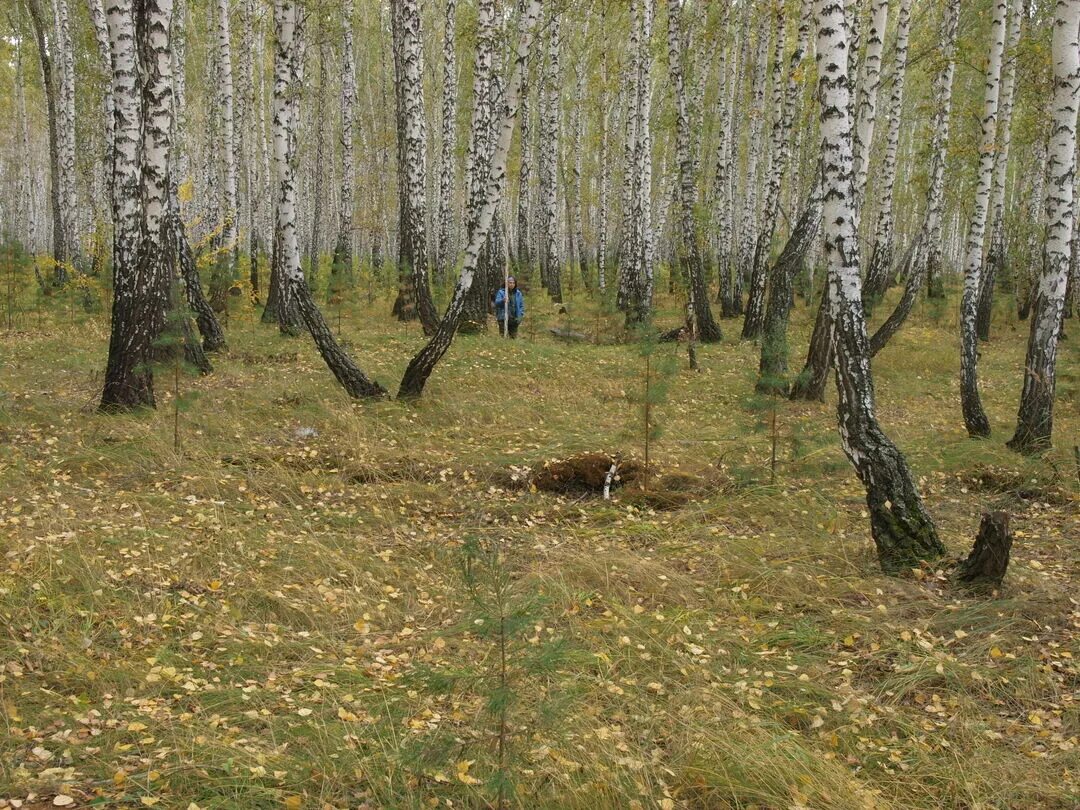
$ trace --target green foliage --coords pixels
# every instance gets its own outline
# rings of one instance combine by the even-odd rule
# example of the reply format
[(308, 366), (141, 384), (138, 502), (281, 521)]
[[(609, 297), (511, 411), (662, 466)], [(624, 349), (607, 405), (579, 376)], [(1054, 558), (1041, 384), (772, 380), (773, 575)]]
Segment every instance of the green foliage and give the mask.
[(461, 591), (465, 599), (462, 620), (447, 636), (478, 644), (486, 652), (456, 668), (419, 668), (414, 682), (429, 694), (477, 705), (471, 744), (461, 747), (461, 730), (414, 747), (408, 752), (422, 768), (456, 772), (456, 781), (466, 785), (481, 785), (481, 780), (469, 770), (479, 760), (487, 770), (482, 789), (490, 806), (506, 808), (516, 793), (521, 768), (527, 767), (523, 753), (540, 741), (550, 745), (561, 739), (565, 716), (574, 702), (574, 691), (568, 688), (566, 668), (584, 662), (566, 638), (553, 625), (551, 600), (536, 591), (533, 582), (514, 573), (506, 556), (513, 554), (512, 540), (486, 542), (469, 536), (461, 549), (460, 566)]

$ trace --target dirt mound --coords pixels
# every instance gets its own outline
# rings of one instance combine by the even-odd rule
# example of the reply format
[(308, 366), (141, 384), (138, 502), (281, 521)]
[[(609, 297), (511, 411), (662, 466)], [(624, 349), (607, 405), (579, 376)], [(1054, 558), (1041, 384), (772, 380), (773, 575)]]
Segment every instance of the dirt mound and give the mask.
[(599, 452), (592, 452), (546, 462), (540, 467), (534, 470), (531, 482), (538, 490), (561, 493), (602, 493), (610, 470), (614, 464), (616, 471), (611, 482), (612, 488), (634, 484), (641, 480), (644, 470), (643, 465), (635, 459)]

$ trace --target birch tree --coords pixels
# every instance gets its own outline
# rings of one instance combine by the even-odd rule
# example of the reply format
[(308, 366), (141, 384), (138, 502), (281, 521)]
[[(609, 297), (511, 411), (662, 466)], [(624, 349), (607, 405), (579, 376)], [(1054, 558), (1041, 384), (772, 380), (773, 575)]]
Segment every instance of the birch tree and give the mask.
[[(427, 140), (423, 93), (423, 73), (421, 21), (418, 0), (393, 0), (392, 12), (397, 105), (400, 203), (399, 208), (399, 264), (403, 288), (408, 288), (415, 304), (415, 316), (419, 317), (426, 335), (432, 335), (437, 325), (437, 316), (431, 297), (428, 275), (426, 169), (427, 157)], [(400, 320), (411, 318), (412, 313), (400, 299), (395, 308)]]
[[(454, 189), (457, 128), (456, 122), (458, 98), (456, 47), (456, 32), (457, 0), (446, 0), (444, 18), (443, 37), (441, 142), (439, 188), (437, 215), (437, 242), (435, 271), (440, 281), (445, 279), (455, 260), (454, 235)], [(527, 165), (523, 157), (521, 172), (528, 173)], [(526, 141), (527, 134), (523, 125), (522, 135), (523, 145)], [(523, 186), (527, 188), (527, 181), (523, 181)]]
[(980, 341), (989, 341), (991, 315), (995, 281), (998, 275), (1005, 272), (1006, 253), (1005, 234), (1005, 199), (1012, 134), (1012, 115), (1014, 103), (1018, 49), (1024, 15), (1024, 0), (1010, 0), (1010, 9), (1008, 13), (1008, 34), (1002, 71), (999, 111), (989, 221), (989, 241), (979, 291), (976, 320), (976, 331)]
[(871, 356), (876, 355), (900, 328), (913, 308), (924, 281), (940, 276), (942, 249), (942, 227), (947, 156), (950, 131), (955, 62), (960, 13), (960, 0), (946, 0), (939, 27), (938, 44), (941, 66), (936, 76), (934, 92), (935, 111), (931, 126), (930, 174), (925, 215), (921, 228), (910, 250), (905, 289), (896, 307), (870, 339)]
[(54, 72), (54, 62), (49, 45), (55, 38), (48, 35), (50, 30), (47, 26), (41, 8), (41, 0), (27, 0), (35, 36), (41, 69), (47, 110), (49, 150), (49, 160), (51, 224), (51, 251), (54, 262), (54, 284), (62, 286), (67, 277), (65, 266), (69, 259), (68, 245), (63, 225), (64, 221), (62, 195), (60, 145), (59, 103)]
[(1080, 0), (1056, 0), (1054, 11), (1052, 53), (1054, 72), (1053, 115), (1046, 196), (1047, 230), (1042, 269), (1033, 306), (1016, 432), (1007, 445), (1016, 451), (1028, 453), (1044, 450), (1051, 446), (1057, 351), (1070, 269), (1070, 247), (1075, 228), (1073, 198), (1075, 191), (1077, 109), (1080, 97)]
[[(742, 334), (743, 339), (753, 339), (760, 336), (765, 316), (765, 296), (772, 242), (777, 226), (781, 188), (791, 158), (792, 148), (792, 129), (799, 97), (799, 71), (809, 40), (811, 6), (809, 0), (801, 0), (797, 39), (787, 69), (786, 80), (783, 86), (777, 80), (774, 91), (774, 117), (771, 146), (772, 163), (766, 184), (761, 227), (754, 250), (749, 293)], [(778, 47), (776, 52), (777, 64), (773, 71), (778, 72), (782, 48)], [(782, 43), (782, 24), (778, 21), (777, 40)], [(782, 12), (782, 6), (778, 6), (778, 14)]]
[(651, 204), (652, 170), (651, 101), (651, 54), (649, 45), (652, 34), (653, 0), (637, 0), (632, 5), (633, 13), (631, 51), (631, 102), (628, 116), (626, 217), (623, 254), (625, 258), (621, 267), (620, 294), (628, 326), (644, 323), (651, 312), (653, 279), (653, 218)]
[(353, 132), (355, 124), (355, 109), (357, 96), (356, 73), (351, 6), (346, 6), (343, 21), (341, 50), (342, 60), (341, 93), (341, 130), (340, 135), (341, 157), (341, 171), (337, 221), (337, 230), (332, 265), (332, 271), (336, 284), (340, 284), (343, 277), (351, 278), (353, 262), (353, 229), (355, 168)]
[(982, 406), (978, 386), (978, 342), (975, 324), (983, 258), (984, 237), (995, 158), (1000, 91), (1000, 81), (1005, 35), (1005, 27), (1008, 5), (1006, 0), (993, 0), (993, 14), (990, 30), (989, 56), (985, 75), (984, 94), (981, 124), (982, 132), (977, 174), (977, 184), (968, 231), (965, 265), (965, 280), (960, 313), (961, 348), (961, 403), (965, 427), (971, 437), (984, 437), (990, 435), (990, 425)]
[(60, 208), (67, 261), (73, 263), (78, 260), (80, 253), (80, 241), (77, 186), (75, 161), (76, 145), (75, 53), (71, 30), (71, 21), (67, 0), (53, 0), (56, 53), (59, 69), (57, 73), (58, 85), (57, 123), (58, 127), (59, 155)]
[[(492, 156), (490, 138), (493, 115), (491, 86), (493, 79), (495, 28), (495, 0), (478, 0), (477, 40), (473, 82), (473, 104), (467, 160), (467, 189), (465, 215), (467, 233), (471, 236), (476, 231), (486, 198), (486, 182), (490, 171)], [(486, 267), (479, 254), (474, 272), (477, 278), (471, 280), (462, 304), (463, 310), (461, 327), (463, 331), (485, 331), (487, 324), (487, 308), (488, 304)], [(485, 254), (489, 247), (486, 240), (478, 249)]]
[(894, 233), (893, 206), (901, 123), (903, 111), (907, 66), (912, 0), (900, 0), (898, 12), (892, 82), (888, 111), (888, 128), (883, 162), (880, 173), (880, 200), (869, 265), (863, 292), (865, 304), (869, 304), (882, 296), (888, 288), (892, 269)]
[(775, 17), (773, 24), (758, 32), (758, 44), (751, 91), (751, 117), (749, 127), (747, 165), (743, 187), (743, 203), (739, 226), (739, 244), (734, 275), (733, 292), (733, 310), (736, 315), (743, 314), (743, 279), (751, 270), (756, 239), (759, 228), (759, 174), (764, 155), (764, 133), (766, 112), (766, 78), (769, 55), (770, 36), (783, 37), (782, 17), (778, 26)]
[(854, 148), (854, 199), (856, 215), (861, 220), (861, 208), (866, 188), (877, 117), (878, 98), (881, 82), (881, 66), (888, 20), (889, 0), (871, 0), (872, 6), (865, 52), (860, 67)]
[(295, 170), (296, 148), (296, 128), (299, 122), (299, 84), (302, 80), (299, 34), (302, 21), (297, 5), (293, 0), (274, 0), (274, 15), (276, 31), (273, 138), (274, 158), (278, 184), (275, 244), (275, 253), (279, 252), (283, 287), (287, 297), (294, 299), (296, 308), (328, 367), (349, 396), (356, 398), (375, 398), (385, 396), (387, 392), (359, 368), (337, 342), (314, 300), (301, 267), (297, 223)]
[(547, 59), (540, 101), (540, 120), (541, 134), (539, 146), (539, 192), (540, 226), (539, 230), (541, 273), (551, 300), (557, 303), (562, 301), (561, 278), (561, 266), (558, 237), (558, 174), (560, 123), (560, 92), (561, 88), (560, 65), (560, 15), (553, 9), (547, 27)]
[(234, 91), (231, 47), (230, 8), (229, 0), (217, 0), (218, 69), (221, 123), (221, 156), (224, 162), (222, 228), (222, 245), (225, 251), (225, 265), (219, 269), (226, 292), (235, 273), (237, 250), (237, 162), (234, 120)]
[(946, 553), (932, 521), (925, 508), (903, 454), (886, 436), (877, 422), (874, 387), (869, 361), (865, 320), (862, 306), (857, 225), (853, 183), (853, 142), (850, 109), (850, 82), (846, 66), (849, 37), (842, 3), (838, 0), (816, 0), (817, 46), (822, 154), (824, 245), (835, 358), (839, 431), (844, 452), (864, 485), (873, 538), (883, 570), (895, 572)]
[(114, 288), (111, 335), (101, 405), (102, 410), (122, 410), (155, 405), (151, 364), (153, 344), (164, 328), (170, 271), (166, 243), (172, 116), (172, 59), (169, 45), (173, 0), (139, 0), (133, 8), (132, 0), (109, 0), (106, 10), (113, 64), (112, 88), (116, 109), (114, 180)]
[[(103, 160), (99, 174), (103, 179), (102, 190), (109, 194), (110, 176), (112, 162), (114, 115), (111, 82), (111, 58), (108, 31), (102, 0), (86, 0), (93, 28), (103, 73), (106, 77), (102, 97), (102, 112), (104, 131), (104, 139)], [(111, 206), (105, 206), (103, 210), (108, 211)]]
[(691, 124), (687, 108), (686, 90), (682, 62), (683, 54), (681, 30), (682, 0), (668, 0), (668, 56), (670, 80), (676, 111), (676, 159), (678, 166), (679, 231), (680, 261), (686, 282), (691, 326), (691, 341), (716, 342), (722, 339), (721, 330), (713, 318), (708, 299), (704, 268), (698, 236), (695, 210), (697, 194), (696, 162), (692, 151)]

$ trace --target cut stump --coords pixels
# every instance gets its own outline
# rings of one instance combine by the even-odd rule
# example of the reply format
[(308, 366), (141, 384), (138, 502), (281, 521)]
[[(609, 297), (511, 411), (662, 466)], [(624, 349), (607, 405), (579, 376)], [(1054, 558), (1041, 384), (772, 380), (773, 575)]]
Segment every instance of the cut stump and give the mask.
[(1002, 583), (1008, 567), (1013, 537), (1009, 531), (1009, 515), (1004, 512), (983, 513), (981, 524), (972, 550), (966, 559), (957, 566), (953, 575), (957, 582), (970, 587), (998, 587)]

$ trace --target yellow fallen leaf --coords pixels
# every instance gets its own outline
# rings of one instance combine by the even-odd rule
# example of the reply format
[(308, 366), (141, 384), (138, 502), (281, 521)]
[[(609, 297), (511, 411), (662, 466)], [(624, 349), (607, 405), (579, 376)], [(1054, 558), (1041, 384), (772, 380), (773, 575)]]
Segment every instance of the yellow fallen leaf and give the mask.
[(363, 635), (369, 634), (370, 630), (370, 625), (366, 620), (360, 619), (355, 622), (353, 626), (356, 631)]
[(992, 659), (1000, 659), (1003, 655), (1002, 651), (999, 647), (995, 646), (990, 649), (989, 654)]
[(284, 805), (288, 810), (299, 810), (302, 806), (302, 797), (298, 795), (294, 795), (285, 798)]
[(140, 803), (145, 806), (151, 807), (154, 806), (160, 802), (160, 798), (154, 797), (145, 796), (140, 798)]
[(464, 784), (471, 785), (480, 784), (480, 780), (470, 775), (469, 770), (474, 762), (474, 760), (464, 760), (457, 763), (457, 779)]
[(217, 591), (221, 589), (222, 585), (222, 581), (218, 580), (213, 580), (208, 583), (209, 590), (213, 591)]
[(126, 773), (123, 771), (117, 771), (113, 777), (113, 781), (115, 785), (119, 786), (124, 784), (126, 780)]

